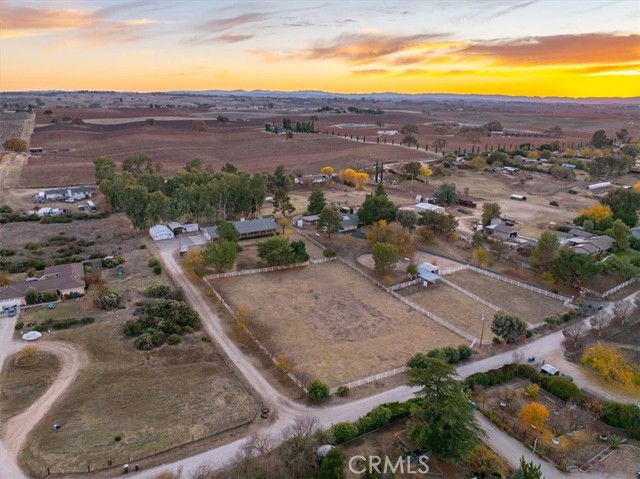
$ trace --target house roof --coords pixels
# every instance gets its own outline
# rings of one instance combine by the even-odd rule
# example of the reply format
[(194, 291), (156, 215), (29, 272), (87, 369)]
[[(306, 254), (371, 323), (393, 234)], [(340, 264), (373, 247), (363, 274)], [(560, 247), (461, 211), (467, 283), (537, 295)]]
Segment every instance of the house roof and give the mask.
[(305, 221), (310, 222), (319, 221), (320, 217), (319, 213), (314, 215), (310, 215), (304, 216), (301, 218)]
[(0, 289), (0, 300), (16, 299), (24, 297), (29, 288), (34, 288), (40, 293), (48, 291), (67, 290), (85, 287), (85, 282), (84, 269), (82, 263), (70, 263), (68, 264), (58, 265), (45, 268), (43, 276), (38, 281), (34, 281), (17, 284), (13, 284)]
[(582, 254), (596, 254), (600, 252), (601, 250), (595, 245), (588, 242), (586, 242), (577, 245), (573, 247), (574, 252)]
[(418, 267), (418, 272), (423, 271), (429, 272), (438, 271), (439, 269), (438, 267), (432, 264), (427, 262), (422, 262)]
[(588, 243), (592, 244), (602, 251), (608, 251), (612, 247), (615, 242), (615, 240), (609, 236), (604, 235), (602, 236), (596, 236), (588, 239)]
[(496, 225), (492, 228), (495, 234), (496, 233), (500, 233), (505, 234), (508, 236), (514, 233), (518, 234), (517, 233), (517, 231), (514, 227), (505, 225), (506, 224), (499, 224), (497, 225)]
[(211, 226), (209, 227), (202, 228), (202, 229), (211, 240), (216, 240), (219, 236), (217, 232), (217, 226)]
[(167, 227), (171, 229), (172, 230), (179, 228), (182, 228), (182, 224), (178, 222), (174, 221), (167, 223)]
[(351, 227), (357, 227), (359, 223), (359, 218), (357, 213), (349, 214), (344, 213), (340, 213), (340, 226), (341, 230)]
[(577, 228), (573, 228), (568, 231), (568, 235), (569, 234), (575, 237), (588, 238), (590, 238), (594, 236), (593, 234), (582, 229)]
[(273, 218), (262, 218), (253, 220), (238, 221), (234, 222), (233, 225), (240, 235), (250, 234), (262, 232), (266, 231), (277, 230), (278, 226)]

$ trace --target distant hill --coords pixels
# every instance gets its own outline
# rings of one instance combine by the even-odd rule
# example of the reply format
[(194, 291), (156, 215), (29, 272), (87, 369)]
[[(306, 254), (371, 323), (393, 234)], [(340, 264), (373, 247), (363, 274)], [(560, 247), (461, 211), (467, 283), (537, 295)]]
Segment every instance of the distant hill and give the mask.
[(499, 95), (464, 94), (433, 93), (411, 94), (388, 92), (380, 92), (359, 94), (359, 93), (346, 94), (313, 90), (284, 91), (258, 90), (249, 91), (240, 89), (234, 90), (174, 90), (165, 92), (169, 94), (192, 95), (230, 96), (262, 97), (269, 98), (297, 98), (320, 99), (325, 98), (330, 99), (335, 98), (355, 100), (359, 99), (396, 101), (409, 100), (417, 100), (456, 101), (462, 100), (477, 101), (511, 101), (557, 103), (619, 103), (640, 104), (640, 97), (626, 98), (614, 97), (602, 98), (596, 97), (580, 98), (558, 97), (539, 97)]

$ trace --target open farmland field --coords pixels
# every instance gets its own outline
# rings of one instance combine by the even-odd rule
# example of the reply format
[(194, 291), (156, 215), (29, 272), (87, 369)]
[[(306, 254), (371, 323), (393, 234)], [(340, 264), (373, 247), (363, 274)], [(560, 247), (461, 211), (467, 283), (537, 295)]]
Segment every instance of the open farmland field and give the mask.
[(447, 345), (456, 346), (467, 341), (387, 295), (352, 270), (338, 262), (330, 262), (307, 267), (269, 273), (210, 280), (210, 284), (217, 289), (234, 308), (245, 304), (250, 310), (249, 327), (265, 344), (274, 355), (286, 357), (292, 364), (294, 373), (304, 381), (317, 378), (333, 386), (402, 366), (415, 353)]
[(568, 311), (560, 300), (553, 299), (502, 281), (496, 280), (469, 270), (462, 270), (446, 276), (446, 279), (511, 314), (515, 315), (532, 324), (540, 322), (546, 317)]
[[(479, 339), (482, 331), (482, 315), (489, 323), (497, 311), (459, 292), (450, 286), (440, 282), (440, 284), (426, 288), (421, 287), (409, 288), (407, 298), (422, 307), (455, 326)], [(485, 339), (490, 339), (491, 333), (485, 324)]]
[(23, 170), (22, 187), (32, 187), (90, 183), (94, 181), (93, 160), (99, 156), (111, 157), (118, 161), (137, 154), (146, 154), (152, 158), (163, 162), (165, 174), (172, 175), (190, 159), (199, 158), (218, 171), (227, 161), (250, 171), (272, 171), (282, 163), (289, 171), (300, 170), (305, 173), (318, 173), (323, 166), (331, 165), (338, 170), (347, 167), (360, 168), (369, 167), (377, 160), (422, 160), (427, 157), (424, 151), (389, 145), (368, 144), (325, 135), (297, 134), (288, 142), (284, 136), (264, 132), (263, 122), (223, 125), (208, 119), (208, 130), (204, 132), (193, 131), (191, 120), (156, 121), (154, 127), (142, 122), (135, 123), (70, 125), (62, 124), (36, 128), (31, 143), (43, 147), (45, 152), (41, 155), (31, 158)]
[(26, 112), (8, 113), (0, 112), (0, 148), (7, 139), (12, 138), (22, 138), (28, 142), (34, 128), (34, 124), (35, 115)]

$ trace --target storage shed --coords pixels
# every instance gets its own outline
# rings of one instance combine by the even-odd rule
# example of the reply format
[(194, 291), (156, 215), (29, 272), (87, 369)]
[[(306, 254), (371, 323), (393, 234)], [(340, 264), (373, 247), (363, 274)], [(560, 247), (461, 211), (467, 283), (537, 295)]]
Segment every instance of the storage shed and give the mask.
[(441, 279), (439, 267), (429, 263), (425, 262), (419, 265), (417, 271), (418, 277), (428, 282), (433, 283), (437, 282)]
[(526, 201), (527, 199), (527, 197), (523, 195), (517, 194), (511, 194), (510, 198), (514, 200), (521, 201)]
[(444, 207), (428, 203), (419, 203), (415, 205), (415, 209), (417, 213), (418, 213), (425, 211), (429, 211), (444, 214), (446, 210), (445, 209)]
[(174, 233), (167, 226), (163, 225), (155, 225), (149, 229), (149, 234), (154, 241), (158, 241), (170, 239), (174, 238)]

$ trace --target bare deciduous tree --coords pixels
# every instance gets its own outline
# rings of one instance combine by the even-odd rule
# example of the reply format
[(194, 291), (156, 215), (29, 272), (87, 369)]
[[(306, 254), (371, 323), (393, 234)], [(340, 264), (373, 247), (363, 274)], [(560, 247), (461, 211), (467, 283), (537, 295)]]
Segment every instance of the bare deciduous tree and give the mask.
[(598, 337), (602, 336), (601, 335), (602, 329), (608, 322), (608, 320), (606, 316), (603, 312), (599, 312), (593, 316), (590, 320), (590, 324), (592, 328), (598, 330)]
[(568, 350), (575, 351), (581, 348), (584, 342), (587, 331), (586, 325), (582, 321), (573, 324), (564, 329), (563, 332), (565, 339), (563, 342), (563, 346)]
[(620, 324), (624, 324), (628, 317), (631, 311), (631, 305), (625, 301), (619, 301), (614, 304), (613, 309), (614, 320), (617, 322), (620, 322)]

